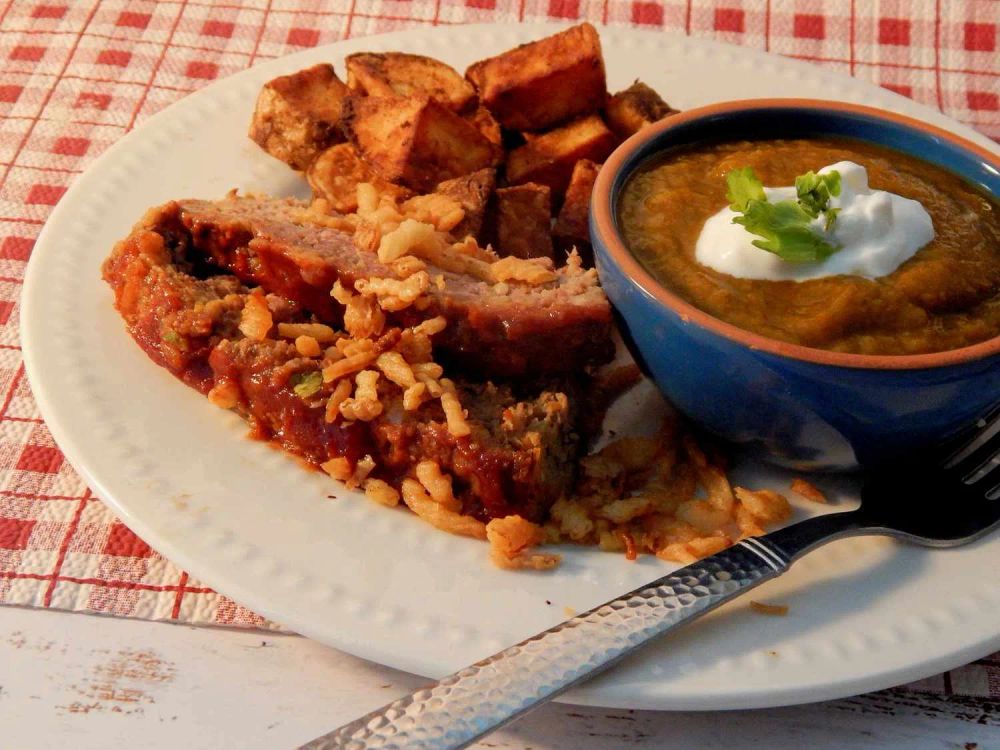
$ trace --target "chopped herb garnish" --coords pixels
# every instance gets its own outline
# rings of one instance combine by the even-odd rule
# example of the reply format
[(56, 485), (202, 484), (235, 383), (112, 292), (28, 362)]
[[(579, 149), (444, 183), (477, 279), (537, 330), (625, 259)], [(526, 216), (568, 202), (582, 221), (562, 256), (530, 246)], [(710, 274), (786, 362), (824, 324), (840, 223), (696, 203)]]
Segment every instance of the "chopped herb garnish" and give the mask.
[(730, 201), (730, 207), (733, 211), (740, 212), (746, 211), (748, 203), (753, 200), (762, 201), (767, 200), (762, 183), (756, 175), (753, 169), (749, 167), (731, 170), (726, 176), (728, 189), (727, 197)]
[(322, 373), (318, 371), (313, 371), (309, 372), (299, 372), (291, 376), (290, 381), (296, 394), (301, 398), (305, 399), (317, 393), (321, 388), (323, 381)]
[(826, 232), (831, 232), (840, 210), (839, 208), (828, 208), (823, 212), (826, 218), (824, 228)]
[(795, 185), (798, 201), (803, 208), (815, 218), (822, 212), (827, 211), (831, 197), (839, 195), (841, 190), (840, 174), (835, 170), (823, 175), (810, 171), (795, 178)]
[(182, 347), (184, 340), (177, 332), (171, 329), (163, 330), (162, 336), (163, 340), (170, 344), (178, 347)]
[(731, 170), (726, 176), (731, 210), (743, 214), (734, 218), (733, 222), (744, 226), (748, 232), (763, 238), (752, 242), (754, 246), (775, 254), (789, 262), (810, 262), (821, 261), (841, 248), (812, 230), (811, 222), (822, 213), (825, 217), (825, 230), (830, 231), (834, 225), (838, 209), (829, 208), (830, 197), (840, 195), (840, 175), (835, 170), (821, 176), (811, 171), (796, 178), (797, 200), (768, 201), (762, 183), (751, 167)]

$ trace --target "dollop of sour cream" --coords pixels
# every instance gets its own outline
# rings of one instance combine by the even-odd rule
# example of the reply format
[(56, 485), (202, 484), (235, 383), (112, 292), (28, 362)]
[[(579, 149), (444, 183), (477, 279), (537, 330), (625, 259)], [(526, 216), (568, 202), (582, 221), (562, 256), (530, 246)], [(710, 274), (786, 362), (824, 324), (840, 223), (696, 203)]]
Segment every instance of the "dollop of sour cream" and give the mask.
[[(820, 262), (790, 262), (751, 244), (758, 237), (732, 221), (738, 215), (727, 206), (707, 220), (696, 243), (696, 257), (699, 262), (720, 272), (746, 279), (803, 281), (828, 276), (846, 274), (874, 278), (888, 275), (934, 238), (935, 234), (931, 217), (920, 203), (893, 193), (869, 189), (867, 170), (855, 162), (841, 161), (820, 169), (819, 174), (838, 171), (841, 179), (841, 193), (829, 201), (831, 207), (840, 209), (831, 231), (824, 231), (825, 218), (822, 214), (812, 222), (813, 230), (841, 249)], [(795, 187), (765, 187), (765, 194), (770, 202), (796, 198)]]

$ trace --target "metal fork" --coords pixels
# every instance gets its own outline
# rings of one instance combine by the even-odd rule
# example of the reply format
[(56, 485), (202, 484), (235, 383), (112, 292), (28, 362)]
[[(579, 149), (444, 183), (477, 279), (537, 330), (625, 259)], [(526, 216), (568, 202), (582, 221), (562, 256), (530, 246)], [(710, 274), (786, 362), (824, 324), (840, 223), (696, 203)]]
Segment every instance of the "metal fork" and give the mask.
[(933, 455), (915, 455), (905, 464), (875, 472), (864, 481), (859, 509), (811, 518), (761, 537), (744, 539), (731, 547), (567, 621), (349, 723), (301, 747), (310, 750), (341, 748), (352, 750), (450, 750), (462, 748), (625, 657), (643, 645), (786, 571), (799, 557), (832, 540), (856, 535), (886, 535), (929, 547), (953, 547), (977, 540), (1000, 526), (1000, 416), (999, 408), (952, 440), (949, 452), (938, 448)]

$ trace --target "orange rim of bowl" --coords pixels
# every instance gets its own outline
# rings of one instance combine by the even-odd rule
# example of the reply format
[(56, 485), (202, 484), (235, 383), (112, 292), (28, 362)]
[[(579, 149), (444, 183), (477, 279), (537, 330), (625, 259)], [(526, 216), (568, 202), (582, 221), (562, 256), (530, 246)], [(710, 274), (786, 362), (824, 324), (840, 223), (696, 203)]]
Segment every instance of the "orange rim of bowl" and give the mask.
[(872, 107), (848, 103), (796, 98), (768, 98), (731, 101), (687, 110), (641, 130), (623, 143), (605, 162), (595, 183), (593, 209), (599, 239), (626, 276), (645, 293), (676, 313), (686, 322), (693, 322), (712, 332), (756, 350), (795, 360), (839, 367), (863, 369), (913, 370), (946, 367), (985, 358), (1000, 353), (1000, 336), (969, 346), (941, 352), (910, 355), (872, 355), (837, 352), (785, 342), (748, 331), (708, 314), (667, 289), (650, 274), (627, 248), (611, 213), (611, 189), (616, 176), (628, 159), (649, 141), (682, 124), (709, 116), (747, 110), (793, 108), (861, 114), (895, 122), (951, 142), (972, 153), (1000, 171), (1000, 156), (970, 141), (944, 129), (910, 117)]

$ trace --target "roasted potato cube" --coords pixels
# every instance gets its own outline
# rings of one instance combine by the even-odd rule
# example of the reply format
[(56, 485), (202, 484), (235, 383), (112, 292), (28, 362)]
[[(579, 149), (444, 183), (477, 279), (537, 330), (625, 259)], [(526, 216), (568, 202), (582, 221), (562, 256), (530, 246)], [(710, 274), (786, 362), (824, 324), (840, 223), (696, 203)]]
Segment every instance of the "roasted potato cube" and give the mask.
[(589, 206), (594, 184), (600, 167), (590, 160), (582, 159), (574, 167), (567, 191), (553, 228), (553, 236), (559, 248), (566, 251), (575, 246), (584, 256), (591, 256), (589, 228)]
[(426, 95), (455, 112), (465, 111), (473, 105), (475, 98), (475, 90), (457, 71), (440, 61), (424, 56), (395, 52), (383, 53), (361, 53), (349, 55), (346, 60), (348, 86), (354, 91), (370, 96), (399, 96), (404, 97)]
[(344, 139), (339, 126), (344, 102), (350, 90), (336, 75), (332, 66), (327, 64), (319, 64), (290, 75), (279, 77), (265, 84), (258, 97), (248, 136), (270, 154), (299, 170), (304, 170), (320, 152)]
[(412, 194), (402, 187), (385, 181), (370, 167), (363, 162), (352, 145), (348, 143), (342, 143), (328, 149), (319, 155), (308, 168), (306, 176), (313, 191), (313, 197), (326, 200), (332, 209), (341, 213), (354, 213), (357, 209), (357, 185), (361, 183), (372, 183), (380, 194), (391, 194), (399, 200), (403, 200)]
[(480, 132), (494, 147), (494, 165), (498, 165), (502, 162), (504, 151), (503, 136), (501, 128), (499, 124), (484, 107), (479, 107), (465, 118), (476, 127)]
[(476, 85), (481, 102), (503, 126), (517, 130), (541, 130), (558, 123), (603, 108), (606, 95), (606, 78), (599, 37), (592, 24), (584, 23), (544, 39), (517, 47), (502, 54), (473, 64), (466, 72), (466, 77)]
[(502, 256), (513, 256), (521, 258), (546, 257), (552, 258), (554, 254), (551, 236), (551, 192), (548, 186), (534, 183), (496, 189), (494, 240), (493, 248)]
[(568, 186), (573, 169), (578, 161), (585, 159), (595, 162), (603, 162), (619, 141), (598, 115), (589, 115), (564, 126), (531, 138), (522, 146), (510, 152), (507, 157), (506, 172), (508, 181), (512, 184), (532, 182), (548, 185), (555, 196), (561, 196)]
[(462, 207), (465, 212), (464, 220), (451, 230), (452, 234), (460, 239), (470, 235), (479, 240), (487, 207), (495, 187), (495, 171), (491, 169), (484, 169), (470, 174), (440, 183), (434, 191), (456, 200)]
[(676, 112), (649, 86), (637, 80), (628, 88), (609, 97), (605, 111), (605, 117), (610, 127), (623, 139), (632, 135), (642, 128)]
[(405, 98), (370, 97), (352, 97), (347, 100), (343, 121), (344, 128), (360, 155), (386, 180), (404, 185), (422, 193), (430, 192), (439, 182), (492, 166), (495, 146), (487, 140), (473, 124), (426, 96)]

